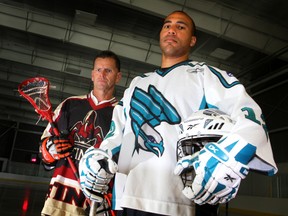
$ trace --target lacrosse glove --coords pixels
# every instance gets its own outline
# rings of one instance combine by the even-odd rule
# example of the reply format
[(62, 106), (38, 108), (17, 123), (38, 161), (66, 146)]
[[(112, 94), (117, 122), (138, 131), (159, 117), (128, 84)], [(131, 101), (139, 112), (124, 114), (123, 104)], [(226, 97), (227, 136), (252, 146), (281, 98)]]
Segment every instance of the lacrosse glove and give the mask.
[(209, 143), (204, 146), (204, 148), (197, 153), (191, 156), (187, 156), (180, 159), (177, 164), (174, 171), (177, 176), (189, 169), (193, 166), (196, 175), (191, 186), (186, 186), (182, 192), (185, 196), (196, 203), (201, 205), (206, 203), (214, 205), (218, 203), (226, 203), (235, 197), (238, 191), (242, 179), (246, 177), (249, 171), (248, 163), (256, 153), (256, 147), (244, 141), (239, 139), (227, 145), (222, 145), (218, 143)]
[(109, 188), (108, 184), (114, 176), (118, 169), (117, 165), (106, 152), (100, 149), (97, 149), (93, 147), (89, 147), (81, 159), (79, 165), (80, 185), (85, 196), (89, 199), (96, 202), (101, 203), (103, 202), (103, 194), (107, 193)]
[(40, 154), (41, 152), (43, 162), (47, 164), (52, 164), (57, 160), (64, 158), (65, 158), (71, 155), (73, 148), (73, 143), (72, 145), (69, 139), (66, 135), (60, 135), (59, 137), (57, 136), (46, 137), (40, 145)]

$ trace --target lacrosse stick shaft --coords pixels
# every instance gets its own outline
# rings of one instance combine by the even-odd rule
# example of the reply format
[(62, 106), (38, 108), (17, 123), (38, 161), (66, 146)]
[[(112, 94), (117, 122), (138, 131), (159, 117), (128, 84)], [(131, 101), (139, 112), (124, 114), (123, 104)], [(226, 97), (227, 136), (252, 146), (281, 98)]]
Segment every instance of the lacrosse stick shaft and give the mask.
[[(67, 157), (68, 162), (76, 178), (80, 185), (79, 179), (80, 181), (79, 177), (78, 170), (75, 165), (72, 159), (70, 158), (72, 157)], [(97, 207), (96, 203), (88, 199), (87, 200), (90, 205), (90, 207), (89, 216), (94, 216), (96, 215)], [(56, 136), (60, 136), (60, 133), (58, 129), (55, 125), (53, 121), (52, 122), (52, 118), (48, 118), (48, 120), (54, 133)]]
[[(79, 176), (78, 171), (73, 161), (70, 157), (67, 157), (68, 162), (76, 178), (80, 185), (79, 179), (80, 180)], [(88, 199), (87, 200), (90, 205), (90, 207), (89, 216), (96, 216), (97, 208), (97, 203)], [(60, 135), (59, 131), (52, 120), (50, 122), (49, 120), (50, 126), (51, 124), (52, 129), (56, 136), (60, 136)]]
[[(50, 124), (54, 134), (57, 136), (60, 136), (60, 133), (54, 122), (52, 118), (53, 115), (51, 103), (49, 97), (49, 87), (50, 85), (49, 80), (43, 77), (35, 77), (23, 81), (23, 82), (18, 85), (18, 90), (21, 96), (22, 96), (30, 102), (30, 104), (34, 107), (36, 112), (44, 119), (48, 120)], [(71, 157), (67, 157), (68, 162), (76, 178), (80, 185), (80, 181), (78, 171)], [(87, 201), (90, 205), (92, 209), (96, 209), (95, 205), (88, 199), (87, 200)], [(96, 210), (92, 210), (91, 214), (96, 215)]]
[(97, 208), (97, 203), (95, 201), (91, 201), (90, 207), (89, 216), (96, 216)]
[[(72, 170), (74, 174), (78, 181), (79, 181), (79, 177), (77, 169), (72, 159), (70, 158), (72, 157), (67, 157), (67, 159)], [(52, 128), (52, 129), (56, 136), (60, 136), (60, 132), (59, 131), (52, 120), (48, 122), (50, 123), (50, 124)]]

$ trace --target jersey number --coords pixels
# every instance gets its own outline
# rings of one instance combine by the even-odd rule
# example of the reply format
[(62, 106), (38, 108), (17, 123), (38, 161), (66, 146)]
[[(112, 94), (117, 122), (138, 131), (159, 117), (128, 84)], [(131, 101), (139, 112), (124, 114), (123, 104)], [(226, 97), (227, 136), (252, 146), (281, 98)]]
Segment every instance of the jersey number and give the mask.
[(248, 113), (245, 115), (245, 119), (246, 118), (254, 122), (259, 125), (261, 125), (265, 132), (267, 138), (268, 140), (268, 132), (266, 124), (264, 118), (263, 114), (261, 114), (261, 118), (263, 123), (260, 122), (262, 121), (257, 120), (255, 113), (253, 109), (248, 107), (247, 107), (240, 109), (244, 112), (245, 111)]

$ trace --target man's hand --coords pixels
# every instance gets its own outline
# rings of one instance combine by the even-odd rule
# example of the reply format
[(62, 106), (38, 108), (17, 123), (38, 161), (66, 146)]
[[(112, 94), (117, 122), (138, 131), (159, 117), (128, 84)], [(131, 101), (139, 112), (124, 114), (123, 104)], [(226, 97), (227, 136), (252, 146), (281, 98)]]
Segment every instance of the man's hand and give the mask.
[(106, 193), (109, 187), (108, 185), (111, 180), (114, 176), (118, 169), (117, 165), (110, 157), (106, 152), (100, 149), (95, 149), (94, 147), (90, 147), (85, 153), (81, 160), (80, 159), (79, 167), (80, 183), (82, 190), (86, 197), (93, 201), (97, 202), (102, 203), (103, 199), (103, 194)]
[(60, 137), (56, 136), (48, 137), (44, 139), (40, 147), (40, 153), (41, 151), (43, 161), (48, 164), (54, 163), (57, 160), (70, 156), (73, 149), (73, 146), (67, 136), (63, 135), (60, 135)]
[(175, 174), (179, 175), (187, 169), (191, 168), (191, 164), (193, 164), (196, 176), (191, 186), (186, 186), (182, 191), (185, 196), (200, 205), (205, 203), (212, 204), (223, 203), (227, 202), (236, 196), (240, 185), (241, 180), (247, 176), (249, 169), (246, 165), (250, 159), (255, 155), (256, 148), (250, 144), (240, 141), (236, 141), (225, 147), (223, 145), (216, 143), (208, 143), (199, 153), (198, 157), (187, 156), (179, 160), (174, 171)]
[(199, 151), (192, 155), (188, 155), (183, 157), (179, 159), (174, 170), (174, 174), (176, 175), (180, 175), (187, 172), (193, 171), (195, 174), (194, 170), (193, 163), (198, 160)]

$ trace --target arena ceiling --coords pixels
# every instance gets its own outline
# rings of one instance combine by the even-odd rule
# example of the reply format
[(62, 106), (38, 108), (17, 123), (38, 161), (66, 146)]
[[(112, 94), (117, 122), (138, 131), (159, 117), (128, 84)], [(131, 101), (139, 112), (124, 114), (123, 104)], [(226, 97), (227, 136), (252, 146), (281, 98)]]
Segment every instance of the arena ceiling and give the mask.
[[(201, 61), (231, 72), (244, 84), (248, 92), (262, 107), (273, 143), (281, 146), (286, 137), (288, 130), (288, 64), (288, 18), (287, 13), (288, 1), (282, 0), (242, 0), (238, 1), (230, 0), (108, 0), (83, 0), (79, 1), (65, 0), (58, 1), (32, 0), (0, 0), (0, 121), (5, 122), (22, 122), (30, 124), (36, 124), (38, 118), (33, 109), (17, 92), (17, 85), (28, 77), (43, 76), (49, 79), (51, 83), (50, 95), (53, 108), (68, 96), (86, 94), (91, 88), (90, 76), (93, 58), (98, 51), (109, 49), (121, 56), (123, 79), (116, 89), (116, 97), (121, 98), (125, 89), (134, 77), (148, 71), (152, 71), (160, 65), (161, 53), (158, 44), (158, 37), (164, 16), (175, 10), (183, 10), (192, 16), (197, 26), (197, 44), (191, 52), (190, 59)], [(47, 123), (39, 121), (39, 126)]]

